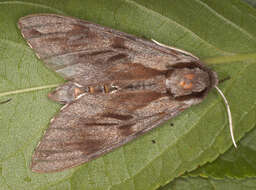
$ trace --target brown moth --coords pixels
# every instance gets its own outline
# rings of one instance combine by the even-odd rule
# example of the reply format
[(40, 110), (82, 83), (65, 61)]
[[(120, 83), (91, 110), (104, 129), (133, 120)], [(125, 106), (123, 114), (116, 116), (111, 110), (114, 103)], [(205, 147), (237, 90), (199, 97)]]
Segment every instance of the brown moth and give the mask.
[(24, 17), (19, 20), (18, 25), (23, 36), (39, 58), (43, 60), (45, 64), (64, 77), (68, 81), (49, 94), (50, 99), (65, 105), (61, 110), (51, 121), (48, 128), (33, 154), (31, 167), (33, 172), (54, 172), (80, 165), (104, 154), (134, 139), (173, 117), (192, 105), (200, 103), (212, 87), (216, 87), (218, 81), (216, 73), (210, 70), (193, 55), (181, 50), (165, 46), (159, 43), (145, 40), (105, 27), (85, 21), (69, 17), (51, 14), (37, 14)]

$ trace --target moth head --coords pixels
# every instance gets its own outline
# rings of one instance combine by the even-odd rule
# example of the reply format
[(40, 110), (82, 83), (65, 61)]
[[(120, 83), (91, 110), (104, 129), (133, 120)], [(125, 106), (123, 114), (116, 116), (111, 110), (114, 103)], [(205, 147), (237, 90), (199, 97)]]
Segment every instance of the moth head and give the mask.
[(189, 95), (197, 94), (205, 91), (210, 85), (210, 78), (209, 73), (197, 67), (193, 68), (176, 68), (169, 73), (168, 74), (166, 81), (166, 86), (170, 93), (174, 98), (181, 97)]
[(81, 86), (75, 83), (71, 82), (68, 82), (61, 86), (60, 86), (52, 92), (48, 94), (48, 96), (51, 100), (56, 101), (62, 104), (66, 104), (70, 103), (75, 100), (82, 94), (84, 93), (84, 92), (81, 87)]

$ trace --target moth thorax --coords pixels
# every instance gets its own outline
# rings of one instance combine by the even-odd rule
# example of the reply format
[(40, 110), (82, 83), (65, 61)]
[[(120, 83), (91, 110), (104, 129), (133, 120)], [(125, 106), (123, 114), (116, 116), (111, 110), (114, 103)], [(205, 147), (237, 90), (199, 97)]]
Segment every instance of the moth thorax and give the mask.
[(166, 81), (166, 87), (170, 93), (173, 97), (178, 97), (196, 94), (205, 91), (210, 84), (210, 79), (209, 74), (205, 71), (199, 68), (175, 68), (175, 69), (171, 71), (168, 74)]

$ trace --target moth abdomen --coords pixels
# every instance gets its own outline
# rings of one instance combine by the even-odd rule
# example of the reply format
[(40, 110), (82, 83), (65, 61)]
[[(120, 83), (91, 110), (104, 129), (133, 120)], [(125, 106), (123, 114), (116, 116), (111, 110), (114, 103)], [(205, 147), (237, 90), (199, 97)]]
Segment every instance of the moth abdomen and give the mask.
[(146, 81), (148, 80), (145, 80), (141, 81), (135, 81), (131, 83), (130, 83), (126, 86), (123, 88), (126, 90), (132, 91), (141, 90), (148, 90), (156, 88), (158, 84), (154, 81), (152, 80)]
[(112, 93), (117, 90), (118, 90), (118, 87), (111, 84), (105, 83), (106, 84), (101, 84), (91, 85), (85, 88), (89, 89), (88, 90), (87, 92), (91, 94), (108, 94)]

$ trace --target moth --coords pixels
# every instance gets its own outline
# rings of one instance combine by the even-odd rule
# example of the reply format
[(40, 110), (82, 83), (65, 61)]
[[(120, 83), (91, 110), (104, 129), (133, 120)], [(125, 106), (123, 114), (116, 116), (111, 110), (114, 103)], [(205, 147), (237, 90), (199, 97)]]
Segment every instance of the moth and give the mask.
[(20, 18), (18, 26), (23, 36), (38, 57), (49, 67), (64, 77), (68, 81), (49, 94), (49, 98), (64, 105), (60, 111), (50, 122), (49, 126), (34, 152), (31, 165), (32, 171), (41, 173), (58, 171), (77, 166), (96, 158), (130, 141), (152, 129), (180, 113), (191, 106), (200, 103), (214, 86), (223, 95), (217, 87), (218, 81), (217, 74), (205, 66), (198, 58), (187, 52), (161, 44), (155, 41), (144, 40), (128, 34), (79, 19), (53, 14), (36, 14)]

